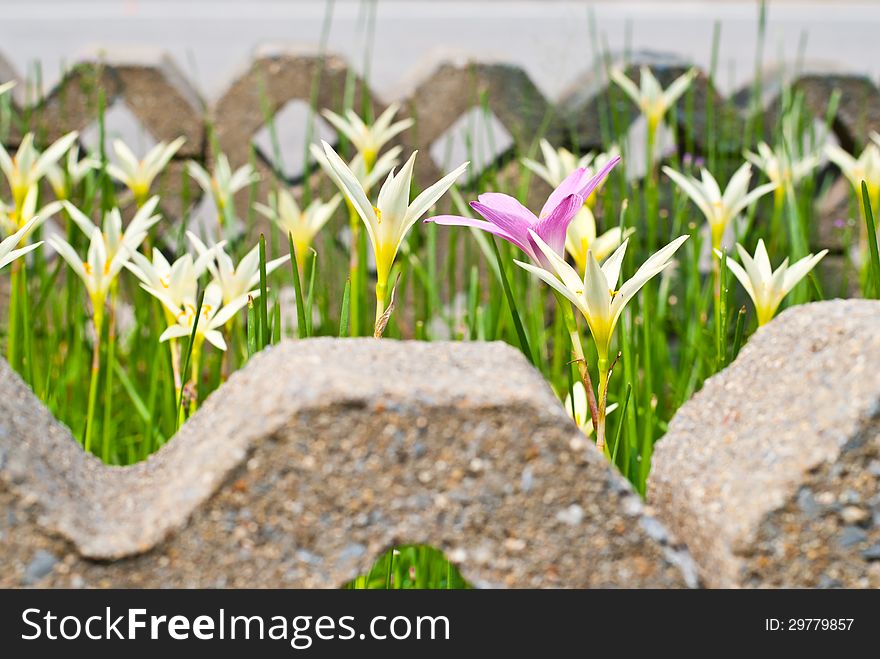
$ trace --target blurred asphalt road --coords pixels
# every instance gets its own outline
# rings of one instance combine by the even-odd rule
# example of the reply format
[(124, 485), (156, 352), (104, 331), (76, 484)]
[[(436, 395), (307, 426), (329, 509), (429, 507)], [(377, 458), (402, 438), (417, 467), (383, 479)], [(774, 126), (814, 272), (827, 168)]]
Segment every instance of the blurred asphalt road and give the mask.
[[(525, 1), (378, 0), (370, 76), (377, 93), (391, 99), (428, 70), (432, 56), (454, 54), (521, 64), (550, 98), (556, 96), (583, 71), (592, 67), (594, 45), (590, 39), (589, 12), (593, 12), (600, 37), (613, 52), (625, 48), (673, 52), (708, 68), (714, 21), (721, 21), (721, 34), (718, 82), (725, 91), (748, 84), (754, 70), (758, 3), (745, 1), (690, 2), (648, 1), (583, 2)], [(139, 0), (0, 0), (0, 51), (20, 73), (40, 59), (46, 86), (58, 79), (62, 62), (71, 63), (101, 48), (113, 53), (165, 48), (207, 98), (218, 96), (232, 76), (246, 65), (253, 48), (260, 43), (287, 44), (314, 51), (318, 46), (327, 4), (324, 0)], [(880, 76), (880, 2), (771, 1), (764, 62), (793, 64), (801, 47), (809, 69), (839, 69)], [(357, 0), (339, 0), (334, 4), (328, 51), (346, 55), (357, 71), (363, 71), (365, 59), (364, 5)]]

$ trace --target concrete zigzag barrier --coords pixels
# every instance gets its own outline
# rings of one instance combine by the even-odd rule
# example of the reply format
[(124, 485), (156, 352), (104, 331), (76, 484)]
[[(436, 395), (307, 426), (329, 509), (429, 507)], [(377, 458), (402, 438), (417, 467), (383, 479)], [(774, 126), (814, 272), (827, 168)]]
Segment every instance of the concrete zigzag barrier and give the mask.
[(213, 394), (165, 447), (145, 462), (126, 468), (105, 466), (84, 451), (4, 362), (0, 362), (0, 550), (3, 565), (0, 586), (264, 586), (337, 587), (366, 570), (383, 550), (400, 543), (428, 543), (448, 553), (472, 583), (483, 586), (538, 587), (565, 586), (677, 587), (696, 584), (695, 569), (686, 551), (676, 546), (619, 475), (581, 439), (542, 377), (511, 347), (499, 344), (316, 339), (284, 342), (261, 353)]
[(880, 301), (838, 300), (794, 307), (757, 332), (732, 366), (708, 380), (700, 391), (677, 412), (655, 450), (647, 497), (662, 520), (687, 543), (708, 586), (880, 587), (880, 337), (876, 331), (880, 317)]

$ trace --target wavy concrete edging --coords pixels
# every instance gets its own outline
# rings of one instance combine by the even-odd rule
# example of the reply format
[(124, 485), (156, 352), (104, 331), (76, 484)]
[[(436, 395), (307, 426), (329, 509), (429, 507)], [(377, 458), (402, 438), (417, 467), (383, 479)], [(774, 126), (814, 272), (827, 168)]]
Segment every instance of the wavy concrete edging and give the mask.
[(12, 567), (0, 579), (1, 585), (88, 586), (338, 586), (367, 569), (378, 553), (393, 544), (427, 542), (447, 552), (474, 584), (489, 586), (694, 586), (695, 573), (688, 555), (643, 508), (637, 496), (594, 449), (572, 441), (577, 432), (542, 377), (511, 347), (501, 344), (315, 339), (283, 342), (257, 356), (208, 399), (167, 445), (145, 462), (131, 467), (108, 467), (86, 454), (4, 362), (0, 366), (0, 509), (7, 508), (3, 562)]

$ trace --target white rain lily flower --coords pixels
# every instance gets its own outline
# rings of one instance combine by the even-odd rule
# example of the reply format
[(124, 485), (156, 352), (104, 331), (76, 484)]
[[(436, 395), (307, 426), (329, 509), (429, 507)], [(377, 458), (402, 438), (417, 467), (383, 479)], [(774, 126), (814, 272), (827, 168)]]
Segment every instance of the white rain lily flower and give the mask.
[[(582, 432), (589, 437), (594, 431), (592, 417), (589, 409), (587, 393), (583, 382), (577, 380), (573, 387), (574, 399), (572, 402), (572, 392), (567, 393), (564, 403), (565, 410)], [(616, 410), (619, 404), (615, 403), (606, 407), (606, 414)]]
[(315, 237), (329, 220), (339, 205), (341, 198), (340, 194), (335, 195), (327, 202), (317, 199), (312, 200), (306, 208), (302, 209), (293, 196), (288, 190), (280, 189), (277, 194), (270, 192), (268, 206), (257, 203), (253, 207), (268, 219), (276, 223), (285, 235), (291, 235), (298, 266), (302, 269), (308, 251)]
[(107, 294), (116, 278), (130, 257), (130, 251), (124, 244), (120, 244), (116, 252), (112, 257), (108, 256), (105, 239), (100, 229), (95, 227), (91, 235), (87, 258), (84, 262), (69, 243), (57, 235), (50, 236), (47, 241), (68, 264), (74, 272), (84, 283), (93, 307), (95, 327), (100, 328)]
[(552, 187), (556, 188), (576, 169), (588, 167), (593, 160), (595, 154), (591, 152), (579, 157), (565, 148), (554, 148), (546, 139), (542, 138), (539, 143), (544, 160), (543, 164), (530, 158), (521, 159), (522, 164), (537, 175)]
[(85, 178), (89, 172), (100, 168), (100, 162), (92, 157), (79, 158), (79, 147), (75, 145), (67, 152), (66, 168), (62, 168), (59, 164), (53, 163), (46, 171), (46, 176), (58, 200), (68, 200), (72, 192)]
[[(249, 294), (256, 298), (252, 290), (259, 284), (260, 274), (259, 245), (255, 247), (243, 257), (236, 267), (232, 259), (225, 251), (222, 241), (211, 248), (214, 258), (207, 258), (206, 265), (221, 293), (222, 302), (227, 305), (237, 300), (243, 295)], [(187, 237), (200, 256), (204, 256), (209, 252), (209, 248), (192, 232), (187, 232)], [(266, 262), (266, 276), (290, 259), (288, 255)], [(255, 294), (260, 294), (258, 289)]]
[(43, 244), (42, 241), (21, 247), (19, 246), (28, 234), (33, 230), (34, 226), (41, 218), (33, 217), (19, 229), (0, 243), (0, 270), (7, 265)]
[[(763, 325), (772, 319), (784, 297), (802, 280), (829, 251), (824, 249), (816, 255), (810, 254), (789, 266), (787, 257), (775, 271), (772, 268), (764, 242), (760, 238), (753, 258), (739, 243), (737, 248), (744, 267), (729, 258), (726, 261), (727, 266), (740, 282), (754, 303), (759, 325)], [(720, 258), (720, 252), (716, 252)]]
[(762, 196), (777, 188), (777, 183), (767, 183), (749, 191), (749, 184), (751, 177), (751, 164), (746, 162), (735, 171), (722, 194), (716, 179), (705, 168), (701, 170), (702, 181), (666, 166), (662, 169), (688, 196), (697, 206), (706, 218), (710, 226), (712, 245), (713, 249), (720, 249), (726, 227), (745, 209)]
[(772, 149), (766, 142), (760, 142), (757, 147), (757, 153), (748, 151), (744, 154), (746, 159), (760, 169), (770, 181), (778, 186), (775, 191), (778, 197), (784, 196), (786, 183), (791, 183), (795, 186), (819, 165), (821, 158), (819, 154), (811, 154), (798, 158), (789, 157), (784, 148)]
[[(28, 236), (62, 208), (61, 203), (57, 201), (51, 202), (38, 211), (36, 207), (39, 190), (38, 186), (34, 185), (27, 191), (20, 209), (0, 205), (0, 223), (7, 234), (11, 234), (16, 232), (26, 225), (30, 228), (22, 234), (22, 240), (27, 240)], [(35, 222), (29, 223), (34, 218)]]
[(139, 208), (127, 227), (123, 231), (123, 222), (121, 214), (118, 208), (114, 208), (105, 214), (103, 219), (102, 228), (97, 227), (90, 218), (68, 201), (61, 202), (74, 222), (86, 236), (93, 236), (96, 230), (103, 238), (106, 254), (106, 258), (112, 260), (118, 252), (123, 251), (130, 255), (138, 249), (142, 242), (146, 239), (149, 229), (161, 219), (160, 214), (153, 214), (159, 200), (159, 196), (153, 196)]
[(346, 110), (344, 117), (326, 109), (322, 113), (329, 122), (353, 144), (364, 160), (367, 170), (372, 169), (378, 154), (386, 143), (398, 134), (413, 125), (414, 120), (410, 118), (391, 123), (400, 108), (399, 104), (393, 103), (371, 124), (367, 124), (351, 109)]
[(422, 192), (410, 203), (409, 199), (414, 165), (417, 152), (413, 153), (398, 173), (391, 171), (379, 192), (377, 205), (373, 207), (356, 176), (328, 143), (322, 142), (328, 163), (329, 174), (363, 220), (373, 246), (377, 271), (376, 295), (377, 299), (376, 328), (379, 335), (379, 322), (384, 312), (384, 303), (389, 274), (400, 245), (409, 230), (439, 199), (465, 170), (470, 163), (464, 163)]
[(118, 139), (113, 141), (113, 147), (118, 159), (118, 164), (108, 164), (107, 169), (108, 174), (129, 188), (135, 199), (136, 204), (140, 206), (147, 200), (152, 185), (155, 179), (167, 165), (171, 159), (184, 143), (186, 138), (180, 137), (170, 143), (160, 142), (147, 153), (143, 160), (138, 160), (126, 144)]
[(880, 136), (875, 132), (872, 136), (874, 142), (867, 145), (857, 159), (838, 146), (829, 144), (825, 148), (826, 156), (837, 166), (852, 185), (861, 208), (863, 202), (860, 182), (865, 181), (871, 204), (876, 216), (878, 206), (880, 206)]
[[(140, 280), (142, 288), (162, 302), (172, 321), (176, 312), (186, 303), (195, 304), (199, 280), (207, 270), (208, 262), (215, 258), (216, 245), (194, 260), (191, 254), (187, 253), (170, 263), (158, 248), (153, 248), (152, 261), (139, 252), (132, 252), (130, 261), (124, 265)], [(225, 241), (217, 244), (222, 247)]]
[(656, 78), (648, 67), (642, 66), (640, 70), (640, 83), (639, 87), (619, 69), (612, 70), (610, 74), (611, 79), (617, 84), (638, 107), (648, 122), (649, 131), (655, 131), (660, 122), (667, 112), (689, 87), (696, 75), (696, 69), (691, 69), (677, 78), (664, 90)]
[[(613, 364), (608, 362), (614, 330), (626, 305), (649, 280), (671, 265), (671, 258), (689, 236), (679, 237), (648, 258), (632, 277), (617, 288), (620, 272), (628, 241), (624, 241), (621, 245), (601, 266), (590, 251), (587, 256), (587, 268), (582, 279), (572, 267), (534, 232), (530, 230), (532, 238), (544, 255), (549, 265), (548, 269), (518, 261), (514, 263), (537, 276), (570, 301), (581, 313), (589, 326), (598, 354), (598, 394), (595, 399), (597, 412), (596, 446), (601, 450), (605, 449), (606, 413), (609, 375)], [(588, 372), (584, 365), (583, 373)]]
[(234, 317), (237, 312), (247, 305), (249, 297), (253, 298), (260, 291), (250, 291), (227, 303), (223, 304), (221, 287), (213, 282), (206, 287), (198, 320), (196, 319), (197, 305), (187, 302), (175, 313), (175, 322), (160, 335), (160, 342), (178, 338), (190, 337), (193, 333), (193, 326), (196, 325), (193, 352), (195, 361), (202, 344), (206, 340), (220, 351), (225, 351), (227, 347), (221, 331), (222, 327)]
[(601, 267), (592, 252), (588, 252), (586, 271), (583, 278), (560, 256), (534, 232), (530, 231), (532, 237), (547, 259), (551, 270), (530, 264), (514, 261), (521, 267), (534, 274), (571, 301), (587, 321), (596, 344), (601, 370), (603, 362), (607, 363), (614, 329), (625, 306), (649, 280), (669, 266), (673, 255), (689, 236), (680, 236), (647, 259), (631, 278), (618, 287), (620, 272), (628, 241), (624, 241)]
[(387, 174), (391, 172), (399, 163), (399, 158), (403, 150), (401, 146), (396, 146), (390, 149), (376, 160), (369, 170), (363, 156), (359, 152), (350, 162), (350, 167), (358, 179), (364, 189), (368, 191), (373, 189), (376, 185), (383, 181)]
[(61, 137), (43, 152), (39, 152), (33, 145), (33, 134), (29, 133), (25, 135), (17, 151), (14, 156), (10, 156), (0, 143), (0, 166), (8, 182), (13, 198), (13, 207), (16, 213), (21, 209), (28, 191), (33, 187), (45, 176), (51, 165), (55, 164), (68, 150), (78, 137), (78, 133), (74, 131)]
[[(358, 152), (348, 165), (363, 189), (368, 192), (378, 183), (383, 180), (388, 173), (399, 164), (399, 157), (402, 152), (402, 147), (395, 146), (380, 156), (369, 171), (362, 155)], [(313, 143), (310, 147), (310, 152), (322, 169), (332, 178), (332, 170), (321, 146)]]
[(623, 232), (619, 226), (613, 227), (597, 237), (596, 221), (590, 208), (585, 205), (575, 216), (569, 225), (566, 233), (565, 248), (575, 261), (579, 272), (585, 272), (587, 265), (587, 255), (590, 251), (597, 260), (602, 261), (618, 247), (624, 239), (633, 233), (634, 229), (628, 228)]
[(226, 155), (222, 153), (215, 160), (213, 174), (198, 163), (192, 160), (187, 163), (187, 172), (199, 185), (205, 194), (211, 196), (217, 209), (221, 223), (225, 220), (225, 210), (231, 206), (234, 195), (240, 190), (260, 180), (260, 176), (249, 162), (233, 171)]

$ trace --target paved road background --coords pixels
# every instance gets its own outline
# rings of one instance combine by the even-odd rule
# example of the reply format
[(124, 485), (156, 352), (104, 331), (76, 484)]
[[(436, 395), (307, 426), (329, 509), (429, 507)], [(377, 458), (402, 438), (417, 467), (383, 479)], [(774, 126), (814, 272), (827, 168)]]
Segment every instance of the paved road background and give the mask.
[[(614, 52), (626, 47), (678, 53), (708, 68), (715, 20), (721, 23), (719, 85), (728, 91), (748, 83), (754, 70), (758, 5), (755, 1), (672, 2), (662, 0), (585, 2), (542, 0), (378, 0), (370, 72), (376, 92), (390, 100), (420, 76), (438, 54), (515, 62), (525, 67), (542, 90), (554, 98), (594, 61), (588, 16), (592, 11), (601, 40)], [(129, 53), (158, 48), (169, 51), (207, 99), (218, 96), (259, 43), (284, 43), (314, 51), (318, 46), (328, 3), (324, 0), (37, 0), (0, 0), (0, 52), (20, 71), (32, 69), (34, 60), (41, 61), (47, 85), (58, 79), (62, 63), (76, 61), (99, 49)], [(801, 43), (809, 68), (840, 69), (880, 76), (880, 2), (833, 2), (772, 0), (769, 5), (765, 63), (794, 62)], [(358, 71), (365, 69), (364, 3), (359, 0), (336, 0), (327, 50), (347, 56)]]

